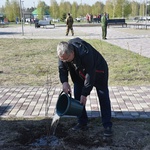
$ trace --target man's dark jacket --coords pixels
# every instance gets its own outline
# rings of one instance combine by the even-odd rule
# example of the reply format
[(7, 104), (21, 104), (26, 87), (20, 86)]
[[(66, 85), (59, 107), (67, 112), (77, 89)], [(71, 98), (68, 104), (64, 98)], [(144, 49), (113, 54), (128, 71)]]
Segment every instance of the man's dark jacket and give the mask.
[(82, 90), (82, 95), (87, 96), (89, 95), (93, 87), (94, 86), (98, 88), (99, 88), (102, 86), (107, 88), (108, 76), (108, 69), (107, 64), (105, 60), (101, 54), (97, 51), (88, 43), (79, 38), (70, 39), (68, 43), (73, 45), (74, 46), (74, 50), (75, 56), (72, 62), (64, 62), (59, 59), (59, 74), (61, 83), (68, 82), (68, 73), (69, 71), (73, 82), (76, 83), (79, 78), (80, 77), (84, 82), (84, 86)]

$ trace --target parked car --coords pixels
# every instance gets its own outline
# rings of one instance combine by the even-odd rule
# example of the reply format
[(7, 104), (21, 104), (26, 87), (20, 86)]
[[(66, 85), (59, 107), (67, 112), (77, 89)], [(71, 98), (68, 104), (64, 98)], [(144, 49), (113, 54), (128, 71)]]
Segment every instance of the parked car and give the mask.
[(52, 19), (52, 22), (60, 22), (60, 19)]
[(75, 19), (77, 22), (86, 21), (86, 17), (81, 17), (83, 16), (79, 17), (75, 18)]
[(25, 21), (26, 22), (30, 23), (31, 21), (31, 19), (30, 18), (26, 18)]
[(77, 17), (75, 20), (78, 22), (82, 21), (81, 20), (81, 18)]

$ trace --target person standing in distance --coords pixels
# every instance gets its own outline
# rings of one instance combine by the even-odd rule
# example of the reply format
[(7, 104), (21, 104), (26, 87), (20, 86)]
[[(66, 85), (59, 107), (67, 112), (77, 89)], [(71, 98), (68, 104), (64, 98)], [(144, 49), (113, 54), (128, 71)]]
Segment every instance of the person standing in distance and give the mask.
[(102, 39), (106, 40), (107, 38), (106, 39), (107, 33), (107, 18), (106, 14), (107, 16), (106, 12), (102, 15), (101, 19), (101, 23), (102, 31)]
[(110, 102), (108, 86), (108, 66), (106, 61), (102, 55), (94, 48), (90, 44), (83, 40), (79, 38), (75, 38), (73, 39), (72, 39), (67, 42), (63, 41), (58, 44), (57, 47), (57, 54), (59, 58), (58, 65), (59, 73), (59, 77), (62, 84), (63, 91), (66, 93), (71, 93), (71, 87), (68, 81), (69, 72), (73, 82), (74, 88), (74, 93), (75, 99), (80, 101), (84, 106), (84, 108), (81, 116), (77, 117), (78, 121), (77, 125), (72, 128), (73, 131), (80, 130), (87, 130), (88, 118), (85, 106), (86, 105), (87, 97), (90, 93), (93, 87), (97, 88), (96, 89), (100, 104), (102, 118), (102, 122), (104, 129), (104, 136), (111, 136), (112, 134), (111, 110), (111, 106)]
[(73, 25), (73, 22), (74, 24), (73, 18), (70, 14), (69, 12), (66, 20), (66, 23), (67, 27), (66, 36), (68, 36), (69, 32), (70, 29), (73, 37), (74, 34)]

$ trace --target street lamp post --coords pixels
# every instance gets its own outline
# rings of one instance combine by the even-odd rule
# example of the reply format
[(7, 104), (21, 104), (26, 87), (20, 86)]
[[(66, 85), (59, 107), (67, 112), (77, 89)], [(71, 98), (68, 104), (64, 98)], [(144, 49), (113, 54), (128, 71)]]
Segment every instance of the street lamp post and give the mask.
[(34, 10), (35, 8), (35, 2), (33, 2), (34, 6)]
[(23, 19), (22, 6), (22, 2), (24, 2), (20, 0), (20, 13), (21, 19), (22, 31), (22, 35), (24, 35), (24, 30), (23, 21), (24, 23)]

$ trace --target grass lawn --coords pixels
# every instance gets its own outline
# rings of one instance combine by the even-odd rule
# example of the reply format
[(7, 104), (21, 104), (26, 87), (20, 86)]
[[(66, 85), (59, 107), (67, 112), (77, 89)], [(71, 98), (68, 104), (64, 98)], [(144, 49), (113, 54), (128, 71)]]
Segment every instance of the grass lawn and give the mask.
[[(57, 65), (58, 59), (56, 53), (56, 48), (58, 43), (63, 40), (37, 39), (0, 39), (0, 86), (17, 86), (21, 85), (21, 86), (25, 85), (34, 86), (41, 86), (45, 85), (47, 81), (51, 81), (54, 84), (59, 84), (58, 71)], [(118, 47), (107, 43), (103, 41), (95, 40), (85, 40), (94, 46), (104, 57), (107, 61), (109, 66), (109, 86), (115, 86), (138, 85), (150, 85), (150, 58), (143, 57), (127, 50), (122, 49)]]

